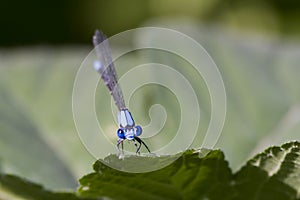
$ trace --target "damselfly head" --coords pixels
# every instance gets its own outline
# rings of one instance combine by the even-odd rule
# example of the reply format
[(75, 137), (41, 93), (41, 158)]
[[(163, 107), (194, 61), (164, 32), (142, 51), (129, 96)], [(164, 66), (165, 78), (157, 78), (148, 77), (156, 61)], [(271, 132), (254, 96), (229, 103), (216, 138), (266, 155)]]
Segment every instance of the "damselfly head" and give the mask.
[(132, 128), (122, 128), (122, 127), (117, 130), (117, 135), (119, 139), (123, 139), (132, 140), (136, 137), (141, 135), (142, 134), (142, 130), (141, 126), (137, 125)]
[(142, 127), (140, 126), (135, 126), (132, 128), (119, 128), (117, 131), (118, 138), (121, 139), (125, 140), (125, 139), (129, 140), (133, 140), (136, 137), (140, 136), (142, 133)]
[(134, 139), (136, 135), (135, 134), (135, 129), (133, 128), (126, 129), (124, 128), (119, 128), (117, 131), (117, 135), (119, 138), (120, 139), (125, 140), (125, 139), (129, 140), (133, 140)]

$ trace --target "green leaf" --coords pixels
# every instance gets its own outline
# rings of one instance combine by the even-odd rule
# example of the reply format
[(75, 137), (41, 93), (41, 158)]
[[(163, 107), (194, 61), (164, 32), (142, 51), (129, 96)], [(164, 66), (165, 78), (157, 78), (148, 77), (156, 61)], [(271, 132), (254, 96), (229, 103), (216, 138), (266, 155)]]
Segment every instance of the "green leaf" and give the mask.
[(269, 148), (262, 153), (259, 154), (252, 159), (248, 161), (246, 165), (235, 175), (235, 184), (238, 195), (235, 199), (243, 199), (245, 196), (249, 199), (262, 199), (260, 200), (269, 199), (280, 199), (284, 200), (291, 199), (300, 199), (300, 142), (291, 142), (278, 147), (274, 146)]
[[(218, 150), (211, 151), (205, 156), (201, 154), (201, 150), (189, 150), (185, 152), (174, 162), (165, 168), (155, 171), (147, 173), (128, 173), (116, 170), (104, 165), (101, 161), (97, 161), (93, 166), (95, 172), (87, 175), (80, 179), (80, 186), (78, 190), (79, 195), (83, 197), (109, 197), (115, 199), (221, 199), (230, 199), (235, 200), (244, 199), (255, 200), (259, 199), (264, 200), (268, 199), (277, 200), (292, 200), (299, 199), (300, 195), (300, 142), (291, 142), (278, 147), (271, 147), (249, 160), (243, 168), (235, 174), (232, 173), (222, 152)], [(145, 166), (153, 164), (155, 160), (160, 161), (174, 158), (172, 156), (160, 157), (150, 158), (152, 157), (130, 156), (123, 159), (118, 159), (116, 155), (111, 155), (104, 159), (106, 161), (115, 162), (120, 165), (134, 166), (141, 158)]]
[[(95, 162), (93, 166), (94, 173), (89, 174), (80, 179), (80, 186), (78, 190), (78, 197), (74, 193), (60, 192), (53, 192), (45, 189), (40, 185), (28, 181), (13, 175), (0, 174), (0, 198), (8, 197), (14, 199), (43, 199), (47, 200), (58, 199), (66, 199), (70, 200), (85, 199), (95, 199), (103, 197), (108, 197), (114, 199), (214, 199), (230, 199), (234, 200), (245, 199), (266, 200), (264, 199), (281, 200), (294, 200), (299, 199), (300, 189), (300, 142), (291, 142), (278, 147), (274, 146), (269, 148), (248, 161), (244, 167), (234, 175), (233, 175), (224, 158), (224, 154), (219, 150), (207, 151), (209, 150), (188, 150), (181, 155), (178, 159), (168, 166), (156, 171), (145, 173), (129, 173), (116, 170), (105, 165), (100, 161)], [(164, 162), (174, 158), (178, 155), (155, 157), (130, 156), (120, 159), (115, 155), (111, 155), (104, 159), (107, 162), (115, 162), (119, 165), (125, 165), (135, 167), (136, 162), (142, 162), (145, 166), (159, 162)]]
[[(116, 199), (203, 199), (228, 199), (232, 195), (233, 189), (230, 183), (232, 178), (232, 174), (222, 152), (218, 150), (211, 151), (203, 158), (200, 150), (188, 150), (183, 155), (170, 165), (162, 169), (147, 173), (128, 173), (116, 170), (106, 166), (101, 161), (97, 161), (94, 165), (95, 172), (87, 175), (80, 179), (81, 186), (78, 190), (79, 195), (85, 197), (100, 197), (104, 196)], [(133, 165), (142, 157), (137, 156), (125, 157), (125, 160), (115, 159), (116, 155), (110, 155), (107, 159), (114, 160), (120, 164), (124, 163)], [(143, 161), (145, 165), (153, 163), (153, 158), (144, 156)], [(158, 157), (156, 159), (162, 159)]]
[[(40, 185), (32, 183), (26, 180), (13, 175), (0, 175), (0, 196), (1, 198), (1, 194), (5, 193), (6, 196), (11, 196), (9, 197), (15, 199), (19, 199), (22, 197), (26, 199), (39, 200), (43, 199), (44, 200), (67, 200), (65, 199), (72, 200), (77, 200), (81, 199), (79, 198), (75, 195), (76, 194), (59, 192), (57, 193), (46, 190)], [(14, 194), (16, 195), (18, 196), (14, 196)], [(14, 193), (12, 194), (9, 193)]]

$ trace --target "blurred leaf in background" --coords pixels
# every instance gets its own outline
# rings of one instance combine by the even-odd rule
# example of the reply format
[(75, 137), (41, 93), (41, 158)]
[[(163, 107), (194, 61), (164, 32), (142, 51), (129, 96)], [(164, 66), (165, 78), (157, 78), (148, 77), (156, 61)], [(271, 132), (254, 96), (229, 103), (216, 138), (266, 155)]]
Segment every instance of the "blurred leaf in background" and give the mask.
[[(63, 50), (59, 52), (55, 52), (49, 49), (31, 48), (30, 51), (23, 49), (17, 49), (7, 54), (2, 54), (1, 59), (3, 65), (0, 70), (1, 82), (1, 152), (0, 156), (2, 161), (4, 171), (22, 176), (29, 177), (37, 182), (46, 182), (49, 187), (57, 189), (66, 188), (72, 188), (76, 187), (77, 183), (75, 175), (76, 171), (85, 172), (80, 163), (89, 165), (85, 158), (80, 158), (80, 154), (87, 155), (77, 136), (72, 122), (71, 103), (72, 84), (76, 68), (74, 67), (79, 60), (76, 61), (76, 53), (83, 55), (84, 49), (80, 50), (72, 50), (71, 57), (67, 56), (70, 52)], [(69, 169), (74, 160), (75, 154), (81, 160), (75, 169)], [(63, 53), (63, 57), (59, 56)], [(72, 155), (66, 156), (71, 153)]]

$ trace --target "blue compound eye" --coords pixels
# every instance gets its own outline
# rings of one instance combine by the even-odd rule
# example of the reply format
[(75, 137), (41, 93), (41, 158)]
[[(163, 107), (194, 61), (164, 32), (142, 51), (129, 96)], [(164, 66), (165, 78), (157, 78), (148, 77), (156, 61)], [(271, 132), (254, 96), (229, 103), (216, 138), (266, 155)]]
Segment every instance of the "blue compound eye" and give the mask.
[(136, 131), (135, 129), (135, 134), (136, 136), (140, 136), (142, 134), (142, 130), (141, 126), (137, 125), (138, 126), (135, 126)]
[(125, 139), (125, 133), (123, 129), (118, 129), (117, 132), (117, 136), (121, 139)]

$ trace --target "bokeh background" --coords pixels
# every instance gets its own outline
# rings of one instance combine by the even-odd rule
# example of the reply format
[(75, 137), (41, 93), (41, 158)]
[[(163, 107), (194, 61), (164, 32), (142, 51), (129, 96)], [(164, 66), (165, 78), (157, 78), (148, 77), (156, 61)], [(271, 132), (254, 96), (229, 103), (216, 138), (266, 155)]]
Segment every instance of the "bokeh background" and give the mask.
[[(299, 85), (300, 67), (300, 2), (295, 0), (279, 1), (281, 0), (264, 1), (213, 0), (209, 1), (195, 0), (188, 1), (172, 0), (159, 1), (155, 0), (69, 1), (46, 0), (44, 1), (31, 0), (27, 1), (5, 1), (1, 3), (0, 34), (0, 167), (1, 172), (16, 174), (42, 184), (47, 188), (56, 190), (75, 189), (77, 185), (77, 179), (91, 170), (91, 166), (95, 159), (85, 149), (77, 135), (72, 116), (72, 90), (76, 72), (86, 55), (92, 50), (91, 37), (96, 27), (110, 36), (129, 29), (146, 26), (155, 26), (171, 28), (181, 31), (190, 36), (202, 44), (217, 64), (224, 80), (228, 99), (227, 116), (223, 132), (215, 148), (222, 148), (233, 170), (237, 170), (251, 156), (269, 146), (300, 139), (300, 89)], [(201, 105), (202, 117), (199, 133), (207, 128), (210, 117), (210, 102), (206, 87), (201, 78), (195, 78), (185, 62), (171, 55), (151, 51), (138, 54), (130, 54), (125, 59), (126, 66), (117, 69), (120, 76), (137, 64), (153, 61), (173, 66), (187, 76), (196, 90)], [(129, 106), (142, 125), (149, 122), (148, 111), (152, 104), (160, 103), (168, 113), (168, 119), (162, 132), (175, 132), (178, 122), (178, 105), (173, 95), (165, 88), (147, 85), (134, 94)], [(109, 95), (105, 88), (95, 97), (105, 104), (110, 102)], [(110, 118), (103, 118), (104, 123), (113, 134), (117, 127)], [(136, 41), (133, 37), (132, 41), (121, 41), (122, 45), (133, 45)], [(147, 42), (155, 39), (150, 35), (139, 37)], [(106, 112), (104, 107), (98, 114), (100, 119), (107, 115), (100, 112)], [(202, 141), (196, 141), (192, 146), (196, 148)]]

